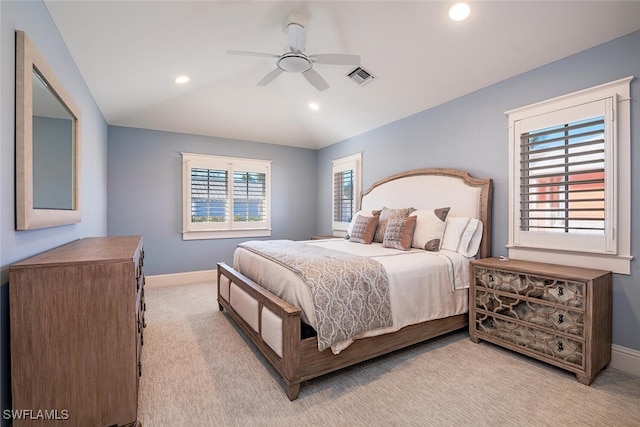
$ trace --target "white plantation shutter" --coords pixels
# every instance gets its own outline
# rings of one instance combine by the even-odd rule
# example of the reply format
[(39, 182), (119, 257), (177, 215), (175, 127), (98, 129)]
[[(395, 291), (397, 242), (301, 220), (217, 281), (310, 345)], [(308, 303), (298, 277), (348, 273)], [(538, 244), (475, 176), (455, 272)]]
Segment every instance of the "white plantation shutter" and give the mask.
[(342, 222), (350, 222), (352, 217), (355, 212), (355, 201), (354, 197), (355, 185), (355, 171), (350, 169), (334, 173), (334, 183), (333, 188), (334, 196), (333, 221)]
[(242, 170), (234, 170), (233, 175), (233, 221), (237, 228), (254, 228), (266, 223), (268, 206), (267, 199), (267, 176), (266, 172), (262, 172)]
[(361, 179), (362, 157), (361, 153), (332, 161), (332, 230), (340, 232), (346, 231), (351, 220), (357, 210), (361, 192)]
[(565, 233), (592, 233), (604, 236), (605, 230), (605, 136), (604, 116), (600, 116), (590, 119), (561, 125), (539, 130), (527, 132), (521, 135), (520, 152), (520, 229), (524, 231), (541, 231)]
[(184, 198), (183, 240), (210, 238), (249, 237), (270, 236), (270, 161), (222, 157), (187, 153), (183, 153)]
[(612, 181), (607, 176), (613, 146), (610, 127), (611, 99), (604, 99), (518, 121), (514, 125), (518, 138), (518, 190), (516, 242), (534, 247), (551, 247), (559, 249), (594, 252), (610, 252), (614, 245), (612, 229), (613, 225), (613, 208), (608, 199), (613, 199)]
[(229, 222), (228, 186), (228, 171), (203, 168), (191, 168), (191, 222)]

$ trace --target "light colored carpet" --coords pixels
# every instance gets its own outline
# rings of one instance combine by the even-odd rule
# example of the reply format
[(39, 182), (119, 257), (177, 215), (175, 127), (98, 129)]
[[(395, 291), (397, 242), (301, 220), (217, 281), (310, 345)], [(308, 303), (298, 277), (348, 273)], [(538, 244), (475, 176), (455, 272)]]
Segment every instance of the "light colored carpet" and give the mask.
[(590, 386), (580, 385), (572, 374), (487, 343), (473, 344), (464, 330), (302, 384), (298, 400), (290, 402), (282, 389), (279, 377), (234, 326), (229, 318), (218, 310), (213, 282), (202, 284), (145, 288), (147, 327), (144, 331), (143, 372), (140, 385), (139, 418), (144, 427), (171, 426), (493, 426), (640, 426), (640, 379), (610, 368), (601, 372)]

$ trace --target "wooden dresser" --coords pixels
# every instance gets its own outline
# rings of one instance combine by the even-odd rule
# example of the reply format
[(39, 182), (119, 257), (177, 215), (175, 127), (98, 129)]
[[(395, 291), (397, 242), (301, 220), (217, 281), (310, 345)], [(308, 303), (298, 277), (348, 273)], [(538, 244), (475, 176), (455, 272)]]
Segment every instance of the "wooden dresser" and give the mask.
[(142, 372), (141, 355), (144, 321), (144, 303), (143, 242), (140, 236), (81, 239), (14, 264), (10, 268), (9, 285), (12, 399), (15, 427), (33, 425), (137, 426), (138, 383)]
[(575, 373), (579, 382), (589, 385), (596, 374), (611, 361), (611, 342), (612, 272), (516, 260), (501, 260), (497, 258), (475, 260), (472, 264), (472, 277), (470, 291), (470, 339), (476, 343), (481, 339), (503, 346)]

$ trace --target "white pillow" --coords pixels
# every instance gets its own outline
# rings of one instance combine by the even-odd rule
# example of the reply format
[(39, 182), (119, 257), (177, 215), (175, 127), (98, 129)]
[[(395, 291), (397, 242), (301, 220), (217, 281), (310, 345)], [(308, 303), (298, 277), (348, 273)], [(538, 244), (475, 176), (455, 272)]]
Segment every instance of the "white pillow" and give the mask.
[(441, 245), (445, 228), (445, 221), (450, 209), (450, 207), (435, 209), (420, 209), (413, 212), (408, 216), (416, 216), (416, 226), (413, 234), (413, 238), (411, 243), (411, 247), (430, 251), (438, 251)]
[(483, 225), (480, 220), (473, 218), (449, 217), (446, 221), (443, 239), (441, 249), (451, 250), (459, 253), (467, 257), (474, 257), (478, 251), (482, 237)]

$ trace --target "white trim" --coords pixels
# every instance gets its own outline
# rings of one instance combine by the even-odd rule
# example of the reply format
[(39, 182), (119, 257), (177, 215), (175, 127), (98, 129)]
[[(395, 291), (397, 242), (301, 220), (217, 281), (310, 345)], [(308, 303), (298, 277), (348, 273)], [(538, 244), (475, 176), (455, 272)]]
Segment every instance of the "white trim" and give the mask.
[(548, 249), (543, 249), (520, 247), (516, 247), (509, 245), (504, 246), (509, 250), (509, 258), (538, 262), (604, 270), (619, 274), (630, 275), (630, 261), (634, 258), (631, 256), (619, 255), (591, 254)]
[(271, 229), (249, 229), (247, 230), (204, 230), (184, 231), (182, 232), (183, 240), (219, 239), (224, 238), (240, 238), (263, 237), (271, 237)]
[[(630, 76), (615, 81), (505, 112), (509, 119), (509, 203), (508, 250), (511, 258), (595, 268), (612, 271), (619, 274), (630, 274), (631, 261), (633, 257), (630, 250), (631, 243), (631, 147), (630, 84), (634, 77)], [(519, 208), (516, 185), (517, 173), (516, 125), (518, 121), (535, 117), (552, 112), (556, 112), (592, 102), (610, 97), (613, 102), (607, 109), (605, 116), (614, 117), (612, 157), (615, 163), (607, 167), (617, 177), (611, 182), (613, 186), (608, 203), (612, 203), (617, 217), (610, 218), (611, 229), (606, 237), (610, 240), (605, 251), (586, 250), (586, 245), (580, 245), (575, 236), (571, 236), (570, 246), (566, 246), (563, 251), (557, 241), (549, 240), (520, 240), (521, 236), (517, 229)], [(538, 237), (528, 232), (527, 237)]]
[(636, 376), (640, 377), (640, 351), (628, 348), (613, 344), (611, 358), (610, 367), (627, 373)]
[(210, 282), (215, 283), (217, 279), (217, 269), (207, 270), (187, 272), (145, 276), (145, 287), (159, 287), (168, 286), (187, 285), (205, 282)]
[[(566, 108), (586, 102), (588, 102), (593, 99), (593, 93), (597, 94), (596, 97), (602, 92), (620, 89), (620, 86), (628, 86), (635, 76), (629, 76), (624, 78), (597, 86), (578, 91), (536, 103), (506, 111), (505, 114), (510, 115), (514, 115), (516, 120), (521, 118), (521, 115), (526, 116), (536, 115), (541, 111), (546, 113), (548, 106), (554, 106), (556, 110)], [(618, 101), (630, 100), (629, 90), (624, 90), (625, 97)], [(542, 110), (537, 109), (542, 108)]]

